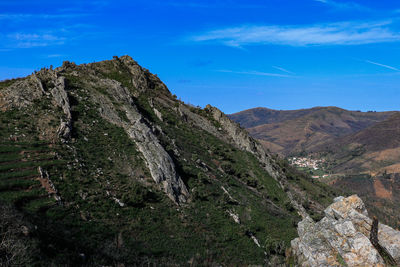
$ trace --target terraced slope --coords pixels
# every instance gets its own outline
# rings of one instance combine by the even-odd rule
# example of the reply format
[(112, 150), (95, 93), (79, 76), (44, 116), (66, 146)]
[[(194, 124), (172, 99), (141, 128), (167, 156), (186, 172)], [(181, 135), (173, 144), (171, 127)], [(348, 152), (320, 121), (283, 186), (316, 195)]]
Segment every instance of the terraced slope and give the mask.
[(55, 159), (54, 153), (47, 143), (43, 142), (11, 142), (0, 143), (0, 201), (13, 203), (18, 209), (33, 213), (38, 212), (43, 212), (52, 206), (56, 204), (57, 195), (51, 182), (48, 178), (48, 174), (45, 170), (48, 168), (54, 167), (64, 163), (63, 161)]

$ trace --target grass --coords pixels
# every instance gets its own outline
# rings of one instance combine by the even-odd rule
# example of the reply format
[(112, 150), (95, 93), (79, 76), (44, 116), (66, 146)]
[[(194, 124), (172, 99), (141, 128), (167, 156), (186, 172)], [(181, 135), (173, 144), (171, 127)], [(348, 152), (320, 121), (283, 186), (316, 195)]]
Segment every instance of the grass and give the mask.
[(61, 160), (50, 160), (48, 161), (31, 161), (14, 163), (8, 164), (0, 165), (0, 172), (3, 171), (16, 170), (29, 168), (33, 168), (41, 166), (42, 167), (46, 167), (54, 165), (64, 164), (65, 162)]
[[(14, 205), (18, 209), (33, 212), (38, 212), (44, 207), (55, 203), (54, 198), (48, 198), (48, 193), (41, 187), (41, 183), (37, 179), (39, 175), (38, 167), (47, 168), (65, 164), (65, 162), (60, 160), (55, 160), (53, 155), (49, 154), (53, 152), (48, 145), (48, 142), (38, 141), (7, 141), (3, 139), (0, 143), (0, 201)], [(41, 200), (45, 197), (46, 201)]]
[[(228, 143), (183, 120), (175, 108), (180, 105), (176, 100), (170, 107), (159, 105), (156, 98), (165, 98), (166, 103), (173, 99), (167, 92), (153, 88), (140, 94), (133, 85), (127, 69), (115, 60), (76, 68), (79, 77), (72, 75), (68, 68), (62, 71), (67, 83), (73, 121), (71, 139), (64, 145), (51, 135), (43, 135), (42, 129), (55, 132), (61, 115), (61, 111), (52, 107), (51, 102), (46, 100), (34, 102), (34, 106), (26, 109), (7, 111), (0, 115), (0, 120), (6, 127), (0, 131), (0, 140), (5, 141), (0, 147), (0, 185), (5, 189), (0, 194), (0, 201), (11, 203), (27, 216), (37, 228), (35, 236), (42, 251), (40, 261), (57, 266), (103, 265), (107, 266), (122, 263), (133, 267), (148, 262), (154, 265), (187, 265), (189, 261), (194, 265), (207, 266), (215, 264), (228, 265), (264, 264), (265, 253), (284, 259), (285, 249), (297, 234), (296, 225), (300, 219), (290, 204), (286, 194), (272, 177), (265, 172), (254, 155), (240, 150)], [(92, 101), (95, 97), (108, 98), (123, 121), (127, 120), (123, 112), (125, 104), (112, 96), (105, 86), (98, 86), (104, 78), (115, 79), (132, 92), (139, 93), (131, 98), (146, 121), (162, 129), (155, 133), (161, 144), (169, 154), (179, 175), (184, 181), (190, 193), (190, 201), (180, 206), (175, 205), (152, 179), (144, 160), (135, 143), (122, 128), (102, 118), (98, 111), (102, 106)], [(23, 170), (23, 168), (35, 168), (41, 165), (49, 174), (51, 180), (61, 198), (62, 205), (58, 205), (34, 179), (38, 174), (37, 169)], [(293, 180), (300, 183), (313, 199), (325, 201), (324, 188), (292, 172)], [(215, 126), (220, 126), (202, 109), (190, 108), (198, 115), (208, 119)], [(153, 98), (155, 106), (162, 114), (163, 121), (156, 117), (148, 99)], [(235, 223), (228, 212), (238, 214), (241, 224)], [(249, 236), (256, 236), (262, 247), (257, 247)], [(17, 136), (18, 142), (6, 141)], [(122, 201), (125, 205), (121, 207), (115, 199)]]
[(9, 172), (0, 173), (0, 179), (20, 178), (23, 177), (38, 176), (39, 174), (37, 170), (25, 170), (21, 171), (17, 171)]
[(27, 201), (31, 199), (37, 198), (43, 195), (44, 193), (43, 189), (32, 189), (34, 190), (26, 191), (6, 191), (0, 192), (0, 200), (6, 202), (10, 202), (15, 203), (20, 202)]
[(0, 154), (0, 163), (4, 163), (12, 161), (18, 160), (23, 158), (23, 155), (17, 154)]
[(34, 213), (34, 214), (39, 212), (44, 208), (49, 208), (54, 205), (55, 205), (55, 202), (53, 198), (45, 197), (43, 198), (41, 198), (33, 200), (28, 203), (24, 206), (24, 210), (29, 213)]
[(5, 181), (0, 181), (0, 191), (10, 190), (21, 189), (26, 189), (30, 187), (30, 186), (39, 185), (41, 184), (37, 181), (31, 180), (7, 180)]

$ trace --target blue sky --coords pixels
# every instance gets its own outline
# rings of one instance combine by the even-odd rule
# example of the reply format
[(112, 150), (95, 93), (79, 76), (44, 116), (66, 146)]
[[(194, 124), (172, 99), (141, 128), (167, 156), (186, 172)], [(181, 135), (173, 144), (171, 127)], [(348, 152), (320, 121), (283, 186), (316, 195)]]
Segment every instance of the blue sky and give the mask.
[(163, 80), (172, 92), (186, 102), (201, 106), (212, 104), (227, 113), (260, 106), (276, 109), (294, 109), (318, 106), (337, 106), (354, 110), (400, 110), (400, 2), (385, 0), (346, 1), (342, 0), (227, 0), (210, 1), (190, 0), (102, 0), (94, 1), (0, 0), (0, 79), (24, 76), (44, 66), (59, 66), (65, 60), (83, 63), (98, 61), (128, 54)]

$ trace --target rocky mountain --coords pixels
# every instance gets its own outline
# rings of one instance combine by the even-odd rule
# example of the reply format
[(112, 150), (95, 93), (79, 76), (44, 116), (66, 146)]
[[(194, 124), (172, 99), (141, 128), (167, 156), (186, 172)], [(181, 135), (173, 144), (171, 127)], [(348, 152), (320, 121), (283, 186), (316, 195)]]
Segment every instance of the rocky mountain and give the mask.
[(215, 107), (195, 108), (176, 99), (158, 77), (140, 66), (129, 55), (95, 63), (78, 65), (68, 61), (58, 68), (44, 68), (27, 77), (0, 82), (0, 210), (0, 230), (3, 238), (0, 247), (0, 266), (72, 266), (215, 265), (284, 265), (293, 260), (286, 252), (290, 247), (290, 241), (297, 237), (296, 224), (304, 218), (320, 219), (324, 210), (338, 194), (338, 191), (314, 180), (293, 168), (284, 160), (271, 155), (243, 129)]
[(350, 111), (334, 107), (317, 107), (312, 109), (292, 110), (284, 111), (259, 108), (252, 109), (229, 115), (231, 119), (239, 123), (249, 131), (252, 136), (260, 140), (263, 145), (274, 153), (278, 153), (286, 156), (303, 152), (308, 152), (319, 146), (337, 138), (352, 134), (371, 126), (388, 118), (397, 112), (368, 112)]

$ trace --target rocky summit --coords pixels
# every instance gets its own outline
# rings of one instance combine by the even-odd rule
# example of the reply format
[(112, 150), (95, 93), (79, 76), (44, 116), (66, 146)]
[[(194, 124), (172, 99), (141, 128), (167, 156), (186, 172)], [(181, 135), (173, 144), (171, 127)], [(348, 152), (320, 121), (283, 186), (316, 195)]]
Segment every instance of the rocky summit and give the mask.
[[(68, 61), (58, 68), (44, 68), (26, 77), (0, 82), (0, 211), (0, 229), (3, 241), (0, 245), (0, 266), (140, 266), (144, 265), (177, 266), (216, 266), (259, 265), (270, 266), (335, 264), (343, 261), (356, 264), (383, 264), (384, 260), (368, 242), (369, 220), (363, 207), (354, 206), (350, 200), (341, 199), (326, 209), (341, 192), (317, 181), (290, 166), (287, 161), (264, 150), (262, 145), (217, 108), (209, 105), (204, 108), (189, 105), (178, 99), (157, 76), (142, 67), (128, 55), (105, 61), (79, 65)], [(398, 240), (387, 226), (380, 225), (379, 242), (397, 262)], [(348, 213), (339, 203), (347, 203)], [(352, 243), (343, 242), (345, 237)]]
[(361, 199), (358, 196), (354, 195), (347, 198), (341, 197), (335, 198), (334, 203), (329, 206), (325, 211), (325, 217), (317, 223), (308, 217), (299, 222), (298, 231), (299, 237), (295, 239), (291, 242), (292, 252), (295, 255), (298, 266), (396, 266), (400, 261), (400, 231), (397, 231), (388, 226), (380, 223), (377, 230), (378, 236), (377, 245), (371, 238), (373, 221), (368, 217), (368, 213)]

